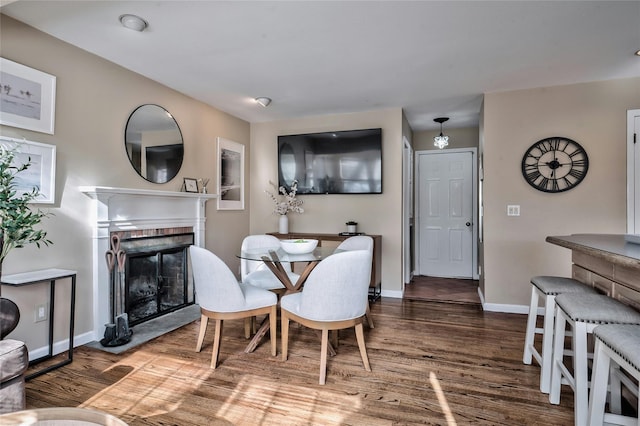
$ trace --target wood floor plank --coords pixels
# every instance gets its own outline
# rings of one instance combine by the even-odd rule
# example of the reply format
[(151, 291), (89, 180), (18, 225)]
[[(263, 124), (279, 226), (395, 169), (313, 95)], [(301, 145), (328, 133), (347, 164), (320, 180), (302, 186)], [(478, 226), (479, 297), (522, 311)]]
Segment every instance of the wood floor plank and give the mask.
[(209, 368), (213, 334), (206, 335), (202, 352), (194, 352), (200, 320), (118, 355), (87, 347), (76, 348), (73, 363), (27, 382), (27, 408), (62, 406), (88, 407), (110, 413), (133, 425), (398, 425), (425, 424), (448, 425), (569, 425), (573, 424), (572, 394), (564, 390), (559, 406), (549, 405), (547, 396), (539, 392), (539, 367), (521, 364), (526, 317), (521, 315), (484, 312), (476, 305), (382, 298), (370, 306), (376, 328), (365, 327), (365, 337), (372, 373), (364, 370), (353, 330), (341, 331), (336, 356), (328, 359), (326, 386), (318, 385), (320, 345), (317, 335), (311, 330), (293, 326), (290, 335), (289, 360), (282, 361), (280, 355), (272, 358), (268, 344), (262, 343), (252, 354), (243, 353), (246, 343), (242, 321), (227, 321), (223, 335), (219, 366), (215, 371)]

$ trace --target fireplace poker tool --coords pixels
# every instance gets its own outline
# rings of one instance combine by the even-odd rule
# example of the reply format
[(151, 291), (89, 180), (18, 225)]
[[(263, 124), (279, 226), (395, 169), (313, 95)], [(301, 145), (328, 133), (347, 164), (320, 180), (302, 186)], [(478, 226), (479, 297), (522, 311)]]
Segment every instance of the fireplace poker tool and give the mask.
[[(124, 273), (124, 269), (126, 254), (120, 247), (120, 239), (118, 235), (113, 234), (110, 239), (110, 250), (107, 251), (105, 256), (110, 276), (110, 296), (111, 300), (110, 309), (110, 317), (111, 323), (106, 324), (106, 328), (104, 338), (100, 340), (101, 345), (109, 347), (119, 346), (129, 342), (133, 333), (128, 324), (128, 318), (127, 314), (122, 312), (124, 291), (123, 287), (125, 282)], [(116, 278), (114, 266), (115, 268), (116, 261), (118, 266), (118, 274)]]
[(116, 317), (124, 313), (124, 294), (125, 274), (124, 270), (126, 255), (125, 251), (120, 250), (116, 253), (116, 257), (118, 268), (118, 282), (116, 288), (116, 292), (117, 308), (115, 312)]
[(115, 316), (114, 305), (113, 301), (114, 299), (114, 277), (113, 277), (115, 261), (115, 254), (112, 250), (108, 250), (105, 254), (106, 261), (109, 274), (109, 296), (111, 302), (109, 308), (109, 319), (113, 324)]

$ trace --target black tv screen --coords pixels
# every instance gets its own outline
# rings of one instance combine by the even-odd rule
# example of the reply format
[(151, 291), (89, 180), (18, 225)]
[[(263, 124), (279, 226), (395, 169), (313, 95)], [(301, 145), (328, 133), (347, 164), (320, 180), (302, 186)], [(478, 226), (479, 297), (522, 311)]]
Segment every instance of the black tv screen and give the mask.
[(382, 130), (376, 129), (354, 130), (278, 136), (278, 164), (279, 186), (284, 186), (288, 192), (294, 180), (298, 182), (298, 194), (382, 194)]

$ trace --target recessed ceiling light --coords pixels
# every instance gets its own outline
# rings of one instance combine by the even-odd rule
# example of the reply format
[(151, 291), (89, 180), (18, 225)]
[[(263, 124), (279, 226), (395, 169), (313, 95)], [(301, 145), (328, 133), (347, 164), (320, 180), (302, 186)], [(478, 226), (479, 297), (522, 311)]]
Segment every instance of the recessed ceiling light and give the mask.
[(270, 98), (266, 97), (259, 97), (255, 98), (255, 100), (258, 104), (264, 107), (266, 107), (270, 104), (272, 100)]
[(122, 25), (126, 28), (140, 32), (144, 31), (148, 27), (148, 23), (143, 19), (136, 15), (130, 14), (124, 14), (119, 17), (119, 19)]
[(636, 57), (637, 56), (640, 56), (640, 50), (639, 50), (635, 52)]

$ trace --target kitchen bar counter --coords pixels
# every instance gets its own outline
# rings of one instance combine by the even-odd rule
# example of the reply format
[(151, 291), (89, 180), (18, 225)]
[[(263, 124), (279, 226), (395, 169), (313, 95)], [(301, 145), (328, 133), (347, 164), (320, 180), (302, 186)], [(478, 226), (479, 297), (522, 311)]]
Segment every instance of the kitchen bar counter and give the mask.
[(599, 291), (632, 306), (640, 311), (640, 244), (626, 242), (624, 234), (574, 234), (566, 236), (550, 236), (546, 238), (547, 242), (572, 250), (572, 278), (593, 286)]

